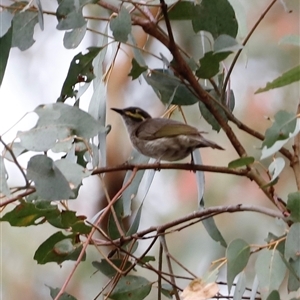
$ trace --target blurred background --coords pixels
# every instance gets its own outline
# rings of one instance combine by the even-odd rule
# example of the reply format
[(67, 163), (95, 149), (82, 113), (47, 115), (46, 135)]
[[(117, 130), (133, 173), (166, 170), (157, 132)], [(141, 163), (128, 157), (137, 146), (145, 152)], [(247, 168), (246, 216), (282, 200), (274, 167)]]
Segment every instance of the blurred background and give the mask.
[[(251, 38), (234, 69), (231, 79), (231, 86), (235, 95), (235, 115), (247, 125), (263, 133), (271, 124), (266, 117), (272, 117), (280, 108), (294, 113), (300, 98), (299, 84), (295, 83), (286, 87), (255, 95), (256, 90), (298, 64), (300, 59), (299, 47), (280, 43), (281, 39), (288, 35), (299, 35), (299, 1), (284, 1), (286, 8), (280, 0), (266, 16)], [(45, 15), (45, 30), (41, 31), (39, 26), (35, 26), (34, 45), (24, 53), (14, 47), (11, 51), (3, 83), (0, 90), (0, 133), (7, 144), (15, 138), (17, 131), (31, 128), (36, 123), (36, 117), (33, 113), (29, 114), (12, 128), (25, 114), (33, 110), (40, 104), (55, 102), (59, 95), (71, 61), (76, 54), (90, 46), (96, 45), (98, 36), (88, 32), (79, 47), (73, 50), (64, 49), (62, 40), (64, 33), (55, 29), (57, 21), (53, 16)], [(1, 244), (0, 261), (0, 299), (49, 299), (49, 290), (46, 285), (53, 287), (61, 287), (74, 263), (66, 261), (61, 267), (55, 264), (37, 265), (32, 257), (39, 245), (58, 229), (46, 225), (26, 228), (12, 227), (6, 223), (0, 223)], [(131, 53), (125, 46), (119, 54), (108, 83), (107, 124), (113, 125), (107, 141), (108, 155), (108, 165), (116, 165), (124, 163), (130, 155), (132, 149), (126, 132), (120, 117), (108, 109), (112, 107), (122, 108), (133, 104), (147, 110), (153, 116), (160, 116), (164, 111), (164, 107), (149, 86), (143, 81), (132, 81), (128, 74), (131, 68)], [(196, 180), (194, 174), (186, 171), (163, 170), (157, 172), (144, 204), (141, 229), (165, 223), (190, 213), (198, 209)], [(198, 224), (167, 237), (170, 252), (184, 265), (200, 278), (207, 271), (212, 261), (224, 256), (224, 248), (210, 239), (202, 225)], [(206, 173), (205, 198), (206, 206), (227, 205), (243, 203), (260, 205), (274, 208), (255, 184), (246, 179), (234, 176)], [(285, 230), (282, 224), (270, 218), (252, 213), (237, 213), (232, 215), (224, 214), (215, 218), (217, 224), (227, 242), (239, 237), (252, 244), (262, 244), (269, 231), (279, 235)], [(231, 161), (238, 158), (223, 132), (216, 134), (200, 115), (197, 106), (182, 107), (190, 124), (210, 133), (206, 136), (226, 149), (221, 152), (209, 149), (200, 150), (204, 164), (226, 166)], [(89, 248), (86, 262), (80, 265), (66, 291), (80, 299), (93, 299), (107, 280), (91, 266), (91, 261), (102, 259), (94, 248)], [(95, 176), (85, 180), (78, 199), (70, 201), (70, 208), (77, 210), (78, 214), (92, 217), (105, 205), (100, 180)], [(270, 2), (265, 0), (231, 0), (230, 2), (235, 10), (239, 24), (238, 41), (241, 43)], [(191, 32), (188, 22), (181, 22), (174, 23), (175, 38), (178, 43), (185, 46), (187, 52), (197, 57), (201, 57), (200, 37), (186, 32)], [(233, 125), (233, 129), (250, 155), (259, 160), (261, 142), (240, 131)], [(276, 187), (280, 197), (285, 199), (287, 194), (296, 190), (292, 172), (287, 169), (282, 175)], [(170, 60), (169, 52), (155, 41), (149, 39), (136, 27), (135, 36), (139, 45), (147, 44), (148, 50), (156, 54), (162, 53)], [(106, 175), (106, 184), (111, 194), (116, 193), (122, 184), (124, 173)], [(22, 179), (14, 166), (7, 163), (10, 186), (22, 185)], [(82, 108), (87, 109), (92, 93), (91, 87), (81, 99)], [(151, 68), (162, 67), (162, 62), (148, 55), (147, 60)], [(44, 10), (55, 11), (56, 1), (42, 1)], [(142, 184), (139, 192), (132, 206), (137, 207), (143, 194)], [(21, 166), (26, 166), (29, 155), (23, 155), (20, 159)], [(143, 273), (149, 279), (155, 281), (156, 277), (148, 272)], [(183, 270), (175, 266), (175, 273), (186, 275)], [(147, 241), (140, 244), (139, 254), (146, 247)], [(225, 68), (229, 67), (233, 54), (225, 62)], [(14, 205), (9, 205), (0, 215), (12, 209)], [(253, 275), (250, 270), (247, 274), (247, 279), (251, 281)], [(97, 14), (86, 9), (84, 15)], [(263, 164), (266, 168), (271, 161), (265, 160)], [(157, 255), (156, 246), (150, 255)], [(187, 281), (178, 282), (185, 287)], [(180, 114), (176, 113), (175, 117), (180, 119)], [(4, 0), (1, 4), (11, 4)], [(155, 295), (148, 298), (155, 299)]]

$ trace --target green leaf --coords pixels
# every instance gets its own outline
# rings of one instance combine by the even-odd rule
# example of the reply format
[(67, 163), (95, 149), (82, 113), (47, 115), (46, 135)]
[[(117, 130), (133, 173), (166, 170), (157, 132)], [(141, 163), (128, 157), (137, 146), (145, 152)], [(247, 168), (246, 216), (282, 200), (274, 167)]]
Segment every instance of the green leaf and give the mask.
[(143, 205), (143, 201), (140, 205), (139, 209), (138, 209), (129, 229), (126, 234), (128, 236), (130, 236), (136, 233), (139, 227), (140, 223), (142, 210)]
[(71, 230), (73, 233), (86, 234), (90, 233), (92, 227), (85, 224), (86, 217), (84, 216), (76, 216), (76, 212), (72, 211), (66, 211), (64, 210), (53, 216), (48, 216), (47, 219), (50, 224), (58, 228)]
[(185, 105), (191, 105), (200, 101), (189, 89), (183, 82), (173, 75), (173, 74), (170, 70), (160, 69), (154, 69), (149, 76), (144, 76), (146, 81), (153, 89), (159, 98), (164, 104)]
[[(12, 44), (12, 37), (13, 29), (11, 26), (6, 33), (0, 38), (0, 47), (1, 51), (0, 60), (0, 86), (1, 86), (4, 76), (8, 60), (10, 51)], [(0, 21), (1, 23), (1, 19)]]
[(295, 193), (290, 193), (288, 196), (287, 207), (290, 212), (290, 219), (294, 222), (300, 222), (300, 192), (293, 192)]
[(228, 292), (230, 293), (231, 288), (235, 277), (245, 268), (248, 262), (250, 255), (250, 246), (244, 240), (240, 239), (236, 239), (229, 244), (227, 250), (226, 248), (227, 268), (227, 276)]
[(278, 289), (282, 282), (285, 276), (286, 271), (286, 267), (280, 256), (279, 252), (275, 249), (271, 250), (263, 249), (259, 254), (257, 260), (255, 264), (255, 270), (258, 278), (261, 295), (263, 300), (265, 300), (271, 291)]
[[(8, 31), (12, 26), (12, 22), (14, 15), (7, 10), (2, 10), (0, 13), (0, 25), (1, 23), (0, 32), (0, 38), (2, 38)], [(1, 48), (2, 50), (2, 47)]]
[(285, 249), (284, 256), (287, 261), (291, 260), (289, 259), (296, 260), (300, 255), (300, 223), (294, 223), (290, 228), (289, 232), (288, 232), (285, 245)]
[(38, 19), (40, 27), (43, 32), (44, 29), (44, 25), (43, 10), (41, 2), (41, 0), (36, 0), (36, 2), (38, 10)]
[(67, 49), (73, 49), (77, 48), (79, 44), (80, 44), (84, 37), (87, 29), (87, 24), (84, 24), (82, 27), (73, 29), (74, 30), (65, 32), (65, 34), (63, 40), (64, 47)]
[(267, 300), (282, 300), (280, 299), (280, 295), (279, 292), (277, 290), (273, 290), (269, 295), (267, 298)]
[[(110, 264), (106, 259), (102, 259), (100, 262), (96, 261), (93, 261), (92, 264), (95, 268), (101, 272), (101, 273), (110, 278), (113, 278), (118, 272), (117, 269), (123, 269), (121, 270), (126, 270), (130, 268), (132, 265), (133, 264), (129, 261), (126, 261), (125, 265), (124, 262), (122, 259), (110, 259)], [(112, 265), (113, 265), (117, 268), (116, 270)]]
[(140, 75), (148, 69), (147, 67), (139, 65), (135, 58), (133, 58), (132, 61), (132, 68), (129, 74), (128, 75), (128, 76), (132, 76), (132, 80), (133, 80), (137, 79)]
[(161, 289), (161, 293), (166, 297), (169, 299), (173, 299), (173, 294), (174, 294), (172, 285), (168, 284), (162, 284)]
[[(45, 264), (49, 262), (55, 262), (60, 264), (64, 261), (69, 260), (76, 261), (82, 249), (82, 244), (77, 242), (77, 234), (65, 235), (60, 231), (51, 236), (39, 246), (34, 255), (34, 259), (40, 264)], [(85, 259), (86, 255), (84, 254), (82, 261), (86, 260)]]
[(80, 53), (75, 56), (71, 61), (68, 73), (63, 85), (62, 89), (61, 94), (57, 101), (60, 102), (64, 102), (67, 98), (72, 97), (76, 97), (77, 93), (78, 93), (78, 89), (75, 85), (79, 83), (81, 84), (80, 87), (83, 88), (83, 83), (87, 84), (92, 81), (95, 77), (93, 70), (93, 66), (92, 63), (94, 59), (103, 48), (104, 47), (89, 47), (86, 54)]
[[(203, 117), (212, 127), (212, 129), (218, 132), (220, 131), (221, 127), (215, 118), (202, 102), (200, 100), (199, 104), (199, 108)], [(228, 110), (232, 112), (234, 108), (235, 104), (235, 99), (234, 94), (232, 90), (230, 90), (229, 96), (225, 103), (223, 103), (224, 106), (228, 108)], [(214, 101), (213, 104), (222, 116), (224, 120), (228, 121), (227, 115), (225, 113), (223, 108)], [(218, 102), (222, 101), (221, 100), (219, 96), (214, 90), (212, 90), (208, 93)]]
[(145, 297), (151, 292), (152, 283), (145, 278), (138, 276), (128, 275), (124, 277), (121, 277), (116, 286), (114, 290), (110, 295), (110, 298), (114, 300), (128, 300), (137, 299), (141, 300), (146, 298)]
[(273, 89), (285, 86), (290, 84), (296, 82), (300, 81), (300, 65), (297, 66), (291, 69), (284, 73), (280, 76), (271, 82), (268, 82), (266, 86), (263, 88), (258, 89), (255, 93), (256, 94), (267, 91)]
[(232, 53), (230, 52), (221, 52), (215, 53), (211, 51), (207, 52), (206, 52), (203, 58), (201, 58), (199, 62), (200, 66), (196, 71), (196, 74), (199, 78), (204, 79), (209, 79), (213, 77), (217, 74), (219, 73), (219, 68), (221, 60), (222, 61), (226, 58)]
[[(291, 271), (289, 272), (288, 283), (288, 290), (289, 292), (296, 291), (299, 289), (300, 285), (300, 257), (296, 257), (298, 258), (294, 261), (290, 261), (289, 264), (290, 268), (292, 268), (293, 272)], [(299, 237), (298, 238), (299, 240)]]
[(10, 194), (10, 190), (7, 183), (8, 175), (5, 166), (4, 162), (4, 158), (0, 155), (0, 195), (2, 194), (6, 196), (9, 196)]
[(237, 159), (233, 161), (229, 162), (228, 167), (229, 168), (233, 169), (245, 166), (252, 164), (255, 160), (255, 158), (253, 157), (244, 157)]
[(213, 36), (215, 38), (222, 34), (226, 34), (233, 37), (236, 37), (238, 29), (238, 25), (233, 8), (227, 0), (203, 0), (200, 4), (196, 4), (196, 6), (194, 2), (181, 1), (176, 4), (169, 13), (169, 18), (172, 20), (192, 20), (193, 29), (196, 33), (202, 30), (210, 32)]
[(99, 131), (105, 131), (105, 128), (89, 114), (79, 108), (70, 106), (62, 103), (53, 103), (55, 104), (42, 105), (38, 106), (34, 111), (39, 117), (37, 124), (31, 130), (23, 132), (18, 132), (18, 136), (21, 141), (21, 145), (26, 149), (34, 151), (46, 151), (54, 147), (59, 144), (64, 147), (65, 152), (69, 152), (69, 143), (66, 144), (67, 139), (73, 141), (75, 137), (79, 137), (87, 139), (94, 137)]
[(120, 10), (118, 15), (110, 20), (110, 28), (116, 41), (126, 43), (128, 39), (128, 36), (131, 32), (132, 27), (131, 24), (131, 17), (127, 9), (122, 6)]
[[(60, 213), (56, 205), (52, 205), (48, 202), (42, 201), (35, 203), (28, 203), (21, 199), (21, 203), (18, 205), (11, 211), (5, 214), (0, 220), (1, 221), (5, 221), (9, 222), (11, 226), (16, 226), (20, 227), (34, 225), (39, 225), (44, 222), (48, 219), (59, 217)], [(40, 219), (39, 223), (36, 221)]]
[(274, 118), (274, 122), (271, 127), (267, 129), (265, 135), (265, 139), (263, 142), (262, 146), (267, 146), (265, 147), (270, 148), (276, 141), (288, 139), (290, 134), (295, 130), (297, 118), (296, 118), (295, 114), (282, 110), (280, 110), (275, 114)]
[[(49, 286), (45, 285), (50, 289), (50, 295), (52, 299), (55, 299), (58, 294), (60, 290), (60, 288), (53, 288)], [(59, 300), (76, 300), (76, 298), (69, 294), (65, 292), (59, 297)]]
[(36, 190), (37, 195), (42, 199), (48, 201), (69, 199), (75, 196), (70, 187), (68, 182), (59, 169), (55, 165), (52, 159), (44, 155), (37, 155), (30, 158), (28, 163), (27, 170), (27, 176), (29, 180), (33, 180), (35, 184)]
[[(18, 47), (22, 52), (28, 49), (34, 44), (35, 40), (33, 39), (34, 29), (35, 26), (38, 22), (38, 13), (34, 11), (25, 10), (27, 11), (16, 13), (13, 19), (13, 24), (12, 43), (12, 47)], [(21, 10), (25, 4), (21, 2), (17, 2), (11, 6), (9, 10), (13, 13), (17, 10)]]

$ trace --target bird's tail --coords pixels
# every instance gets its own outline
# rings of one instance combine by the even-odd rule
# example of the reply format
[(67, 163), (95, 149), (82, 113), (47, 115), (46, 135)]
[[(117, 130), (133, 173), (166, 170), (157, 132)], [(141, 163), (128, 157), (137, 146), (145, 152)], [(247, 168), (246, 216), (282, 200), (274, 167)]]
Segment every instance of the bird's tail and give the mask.
[(201, 138), (201, 143), (200, 147), (210, 147), (214, 149), (225, 150), (225, 149), (213, 142), (202, 137)]

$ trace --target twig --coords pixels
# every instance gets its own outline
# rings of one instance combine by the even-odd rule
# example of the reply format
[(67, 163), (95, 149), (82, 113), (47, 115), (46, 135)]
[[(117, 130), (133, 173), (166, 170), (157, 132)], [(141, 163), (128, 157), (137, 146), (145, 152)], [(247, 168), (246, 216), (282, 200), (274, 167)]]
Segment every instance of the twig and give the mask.
[[(86, 249), (89, 244), (96, 229), (97, 228), (93, 227), (85, 242), (81, 251), (76, 261), (74, 266), (59, 292), (56, 296), (54, 300), (59, 300), (60, 297), (64, 292), (74, 273), (81, 261)], [(138, 170), (134, 169), (129, 179), (126, 184), (122, 187), (107, 206), (106, 208), (103, 212), (99, 217), (95, 224), (97, 226), (104, 218), (110, 210), (110, 208), (113, 204), (117, 202), (117, 201), (121, 195), (131, 183), (135, 176)]]
[[(260, 17), (254, 25), (253, 27), (248, 34), (242, 44), (244, 46), (245, 46), (256, 29), (261, 22), (272, 7), (276, 2), (278, 0), (272, 0), (271, 2)], [(222, 90), (222, 96), (221, 100), (224, 97), (226, 90), (227, 85), (229, 81), (231, 74), (236, 63), (243, 49), (243, 48), (238, 50), (230, 66), (226, 76)]]

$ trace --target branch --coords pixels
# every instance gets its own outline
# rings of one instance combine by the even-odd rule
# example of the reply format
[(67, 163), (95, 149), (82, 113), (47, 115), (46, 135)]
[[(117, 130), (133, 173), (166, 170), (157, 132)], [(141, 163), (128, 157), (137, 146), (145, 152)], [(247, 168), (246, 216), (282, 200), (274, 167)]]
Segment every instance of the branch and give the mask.
[(147, 164), (128, 164), (126, 163), (118, 166), (98, 168), (93, 171), (92, 175), (128, 170), (132, 170), (137, 169), (137, 171), (143, 170), (152, 169), (159, 171), (165, 169), (187, 170), (188, 171), (202, 171), (218, 173), (230, 174), (240, 176), (247, 176), (248, 170), (246, 169), (231, 169), (227, 167), (221, 167), (205, 165), (201, 165), (186, 163), (162, 163), (164, 164), (159, 163)]
[(153, 232), (165, 232), (166, 230), (192, 220), (200, 218), (205, 218), (209, 217), (224, 213), (232, 213), (237, 212), (250, 211), (259, 213), (275, 218), (279, 218), (285, 220), (285, 215), (280, 212), (264, 207), (249, 205), (237, 204), (239, 205), (223, 206), (218, 206), (207, 208), (201, 211), (196, 211), (183, 217), (159, 226), (153, 226), (147, 229), (141, 231), (130, 236), (122, 237), (113, 241), (114, 242), (99, 240), (95, 240), (95, 244), (102, 246), (119, 245), (126, 243), (134, 239), (142, 239), (146, 235)]

